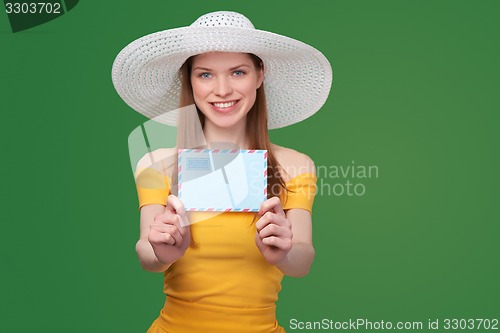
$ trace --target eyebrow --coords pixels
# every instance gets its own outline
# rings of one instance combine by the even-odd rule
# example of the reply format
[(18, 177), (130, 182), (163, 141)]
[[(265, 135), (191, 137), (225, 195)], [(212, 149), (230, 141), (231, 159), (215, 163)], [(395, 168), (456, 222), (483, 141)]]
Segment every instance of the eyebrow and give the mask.
[[(239, 68), (244, 67), (250, 67), (249, 65), (245, 64), (241, 64), (230, 68), (229, 71), (232, 71)], [(196, 67), (192, 69), (193, 71), (195, 70), (212, 71), (212, 69), (203, 67)]]

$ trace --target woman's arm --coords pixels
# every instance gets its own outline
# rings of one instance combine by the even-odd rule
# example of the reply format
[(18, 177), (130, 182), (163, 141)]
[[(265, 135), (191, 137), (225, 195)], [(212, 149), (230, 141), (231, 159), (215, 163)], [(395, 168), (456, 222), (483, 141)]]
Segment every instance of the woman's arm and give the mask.
[(285, 214), (282, 208), (281, 202), (277, 196), (267, 200), (262, 204), (260, 213), (263, 214), (256, 224), (256, 245), (266, 260), (271, 264), (275, 265), (286, 275), (297, 277), (306, 276), (314, 259), (315, 253), (312, 243), (312, 228), (311, 215), (307, 210), (301, 209), (291, 209)]
[[(263, 203), (260, 214), (262, 214), (260, 219), (257, 223), (258, 236), (256, 240), (257, 245), (268, 262), (277, 266), (284, 274), (295, 277), (307, 276), (315, 256), (315, 251), (312, 242), (312, 221), (311, 214), (308, 210), (299, 208), (291, 208), (285, 213), (279, 198), (271, 198)], [(316, 169), (312, 160), (306, 155), (285, 147), (273, 145), (273, 150), (283, 171), (281, 174), (287, 181), (301, 174), (316, 174)], [(306, 195), (312, 195), (307, 188)]]
[(148, 239), (150, 229), (155, 217), (156, 216), (163, 213), (165, 209), (165, 206), (157, 204), (152, 204), (143, 206), (140, 211), (140, 237), (136, 245), (136, 252), (141, 265), (144, 270), (155, 272), (164, 272), (170, 265), (162, 263), (158, 260), (151, 244)]
[(175, 195), (168, 195), (166, 207), (156, 204), (146, 205), (141, 208), (140, 221), (140, 238), (136, 245), (136, 250), (141, 265), (145, 270), (155, 272), (163, 272), (174, 262), (179, 258), (183, 256), (190, 243), (190, 230), (182, 202)]
[(286, 212), (286, 217), (291, 223), (291, 227), (293, 236), (292, 241), (292, 246), (286, 257), (276, 265), (284, 274), (295, 277), (301, 277), (307, 275), (313, 262), (315, 255), (315, 251), (312, 242), (312, 222), (311, 215), (307, 210), (299, 209), (291, 209)]

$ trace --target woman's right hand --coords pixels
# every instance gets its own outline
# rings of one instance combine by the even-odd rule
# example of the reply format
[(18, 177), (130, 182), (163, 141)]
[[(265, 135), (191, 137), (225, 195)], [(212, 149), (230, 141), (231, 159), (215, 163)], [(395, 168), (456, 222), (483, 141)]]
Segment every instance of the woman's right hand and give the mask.
[(163, 213), (156, 215), (152, 224), (151, 223), (148, 239), (158, 260), (164, 264), (170, 265), (178, 259), (183, 256), (190, 243), (191, 238), (189, 222), (186, 215), (183, 203), (179, 198), (173, 195), (169, 195), (167, 199), (167, 204)]

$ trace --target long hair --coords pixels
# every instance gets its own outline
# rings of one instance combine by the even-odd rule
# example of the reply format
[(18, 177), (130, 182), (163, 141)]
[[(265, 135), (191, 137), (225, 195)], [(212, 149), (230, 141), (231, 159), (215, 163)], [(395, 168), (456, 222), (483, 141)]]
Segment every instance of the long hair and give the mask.
[[(267, 150), (268, 154), (268, 169), (267, 175), (268, 179), (267, 192), (268, 198), (281, 195), (283, 191), (286, 191), (286, 185), (281, 175), (282, 169), (274, 155), (269, 138), (268, 129), (267, 108), (264, 87), (264, 82), (256, 91), (256, 101), (247, 114), (245, 134), (249, 141), (250, 149), (256, 149)], [(184, 107), (190, 105), (195, 104), (194, 99), (192, 85), (190, 81), (193, 57), (189, 57), (179, 70), (179, 79), (181, 83), (180, 100), (180, 107)], [(261, 59), (253, 54), (249, 54), (257, 71), (263, 68), (263, 63)], [(202, 126), (204, 128), (205, 117), (203, 113), (197, 108), (198, 116)]]

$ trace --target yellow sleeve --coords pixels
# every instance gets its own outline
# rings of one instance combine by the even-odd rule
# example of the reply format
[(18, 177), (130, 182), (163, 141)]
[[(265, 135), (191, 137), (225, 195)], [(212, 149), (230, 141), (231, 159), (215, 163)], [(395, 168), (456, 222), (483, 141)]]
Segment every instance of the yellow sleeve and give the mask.
[(286, 184), (288, 191), (284, 194), (283, 203), (283, 209), (285, 210), (295, 208), (299, 208), (307, 210), (312, 213), (312, 208), (317, 188), (316, 184), (317, 180), (316, 176), (310, 173), (305, 173), (297, 176), (293, 178), (289, 181)]
[(163, 173), (151, 168), (146, 168), (136, 173), (136, 183), (139, 205), (139, 209), (143, 206), (149, 204), (161, 204), (165, 206), (167, 198), (170, 192), (169, 181), (168, 177)]

